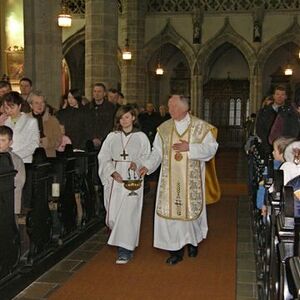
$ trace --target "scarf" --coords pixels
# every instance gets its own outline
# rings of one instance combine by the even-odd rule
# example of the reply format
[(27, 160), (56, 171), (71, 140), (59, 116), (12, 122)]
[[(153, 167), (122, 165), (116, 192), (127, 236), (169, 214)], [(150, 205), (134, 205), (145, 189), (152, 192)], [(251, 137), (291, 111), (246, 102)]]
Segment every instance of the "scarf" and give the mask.
[(32, 111), (32, 116), (37, 119), (38, 123), (39, 132), (40, 134), (40, 138), (41, 138), (45, 137), (43, 125), (43, 116), (45, 112), (44, 112), (40, 114), (36, 114), (33, 112)]

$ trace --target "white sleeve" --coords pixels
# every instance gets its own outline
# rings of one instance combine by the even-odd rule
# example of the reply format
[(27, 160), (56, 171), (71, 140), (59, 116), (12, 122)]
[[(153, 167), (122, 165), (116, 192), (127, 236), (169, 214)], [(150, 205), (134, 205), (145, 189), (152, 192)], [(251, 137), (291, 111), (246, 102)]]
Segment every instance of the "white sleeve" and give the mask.
[(100, 178), (103, 185), (107, 184), (109, 179), (113, 172), (115, 172), (115, 167), (114, 163), (112, 159), (112, 156), (110, 148), (111, 139), (112, 135), (108, 135), (106, 139), (104, 141), (100, 151), (98, 155), (99, 168), (98, 173)]
[(214, 157), (218, 148), (218, 144), (213, 136), (210, 131), (206, 134), (206, 135), (201, 144), (190, 144), (189, 147), (188, 155), (189, 159), (195, 160), (208, 161), (212, 158)]
[(141, 133), (140, 136), (141, 144), (141, 148), (139, 152), (139, 156), (135, 159), (132, 161), (136, 163), (138, 170), (142, 165), (143, 167), (144, 162), (148, 160), (150, 155), (151, 149), (150, 143), (148, 137), (143, 133)]
[(24, 142), (23, 144), (19, 143), (18, 144), (18, 149), (13, 149), (17, 154), (19, 156), (25, 161), (29, 159), (31, 161), (32, 156), (35, 150), (35, 149), (39, 147), (40, 136), (39, 131), (37, 120), (33, 118), (28, 118), (26, 126), (26, 130), (27, 136), (22, 139)]
[(162, 144), (161, 139), (158, 133), (157, 132), (153, 143), (152, 151), (150, 155), (148, 160), (144, 163), (144, 165), (148, 170), (148, 174), (150, 174), (154, 172), (159, 166), (161, 164), (162, 158)]

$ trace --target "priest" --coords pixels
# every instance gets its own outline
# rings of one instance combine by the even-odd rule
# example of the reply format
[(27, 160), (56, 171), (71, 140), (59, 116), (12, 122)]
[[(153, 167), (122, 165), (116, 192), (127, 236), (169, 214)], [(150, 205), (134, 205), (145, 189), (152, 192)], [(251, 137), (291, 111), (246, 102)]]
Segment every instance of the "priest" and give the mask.
[(198, 243), (206, 238), (208, 230), (205, 200), (205, 163), (213, 158), (216, 153), (218, 146), (213, 134), (215, 128), (206, 122), (197, 118), (189, 113), (189, 101), (186, 97), (178, 95), (172, 95), (168, 101), (169, 112), (172, 118), (166, 121), (159, 126), (154, 140), (152, 153), (139, 172), (141, 176), (152, 173), (161, 165), (160, 175), (158, 185), (156, 200), (156, 209), (154, 225), (154, 247), (170, 251), (170, 255), (165, 263), (174, 265), (183, 260), (184, 247), (187, 245), (188, 257), (196, 257), (198, 252)]

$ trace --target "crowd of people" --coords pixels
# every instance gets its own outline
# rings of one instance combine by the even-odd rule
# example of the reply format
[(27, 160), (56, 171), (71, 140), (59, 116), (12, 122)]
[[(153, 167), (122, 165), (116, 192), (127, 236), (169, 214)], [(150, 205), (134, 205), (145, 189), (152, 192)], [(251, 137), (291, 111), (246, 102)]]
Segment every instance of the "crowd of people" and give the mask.
[[(285, 87), (280, 85), (275, 87), (272, 95), (263, 99), (261, 107), (257, 115), (252, 115), (253, 118), (249, 119), (246, 128), (247, 132), (249, 132), (248, 141), (251, 141), (246, 145), (246, 149), (249, 154), (249, 146), (252, 140), (257, 138), (260, 143), (261, 156), (266, 166), (270, 160), (273, 160), (274, 169), (278, 169), (283, 170), (283, 184), (292, 186), (294, 188), (295, 202), (295, 208), (299, 206), (300, 200), (299, 196), (300, 186), (300, 162), (299, 158), (300, 150), (300, 91), (296, 91), (294, 100), (289, 105), (287, 102), (287, 92)], [(271, 193), (275, 190), (272, 184), (268, 191), (263, 190), (263, 181), (260, 182), (261, 187), (257, 190), (257, 206), (262, 212), (262, 216), (267, 213), (264, 201), (266, 192)]]
[[(20, 93), (11, 90), (10, 84), (4, 81), (0, 82), (1, 111), (0, 122), (0, 152), (10, 152), (19, 175), (16, 182), (21, 191), (25, 181), (24, 163), (31, 163), (35, 149), (39, 147), (44, 148), (48, 157), (53, 157), (65, 148), (66, 144), (72, 144), (74, 149), (85, 150), (88, 141), (93, 143), (95, 149), (99, 150), (99, 177), (104, 188), (104, 204), (107, 212), (106, 223), (111, 231), (108, 244), (118, 247), (116, 264), (124, 264), (131, 260), (135, 249), (138, 245), (143, 201), (143, 177), (152, 173), (161, 165), (161, 169), (158, 186), (155, 225), (154, 247), (170, 251), (170, 256), (166, 262), (171, 265), (176, 264), (183, 259), (183, 249), (187, 244), (189, 257), (197, 256), (198, 243), (207, 236), (207, 225), (205, 205), (205, 163), (215, 155), (218, 145), (211, 131), (214, 127), (190, 114), (189, 100), (183, 96), (173, 95), (168, 101), (168, 109), (162, 104), (157, 112), (152, 103), (148, 103), (144, 109), (132, 104), (125, 104), (121, 93), (114, 89), (106, 90), (104, 83), (96, 83), (93, 88), (93, 99), (87, 103), (78, 89), (71, 89), (63, 100), (57, 112), (46, 101), (46, 97), (39, 91), (33, 90), (31, 80), (23, 77), (20, 81)], [(139, 180), (141, 187), (134, 193), (130, 193), (124, 186), (124, 180)], [(21, 196), (15, 196), (15, 213), (19, 214), (22, 210)], [(165, 200), (171, 198), (172, 204)], [(81, 200), (75, 197), (76, 202)]]
[[(206, 175), (206, 162), (211, 161), (215, 155), (218, 148), (216, 137), (216, 127), (190, 114), (189, 99), (179, 95), (172, 95), (168, 101), (168, 109), (162, 104), (157, 112), (152, 103), (147, 103), (145, 108), (140, 108), (134, 104), (126, 104), (122, 93), (115, 89), (107, 90), (103, 83), (96, 83), (93, 87), (93, 95), (91, 101), (87, 101), (78, 89), (71, 89), (62, 100), (60, 107), (57, 111), (48, 104), (46, 97), (42, 92), (34, 90), (30, 78), (21, 78), (20, 83), (20, 93), (11, 90), (10, 82), (0, 81), (0, 152), (9, 152), (18, 174), (16, 178), (15, 213), (20, 214), (22, 207), (20, 194), (25, 181), (24, 163), (31, 163), (35, 149), (40, 147), (44, 148), (48, 157), (54, 157), (70, 143), (75, 150), (84, 151), (90, 142), (98, 152), (99, 170), (99, 179), (104, 189), (104, 204), (106, 211), (106, 224), (110, 230), (109, 244), (117, 247), (117, 264), (125, 264), (133, 258), (134, 250), (138, 246), (143, 200), (143, 182), (145, 176), (155, 172), (160, 167), (157, 192), (154, 225), (154, 247), (169, 251), (170, 255), (165, 262), (171, 266), (183, 260), (185, 246), (189, 257), (197, 256), (199, 243), (206, 238), (208, 230), (205, 205), (206, 199), (205, 192), (208, 188), (205, 183), (206, 176), (214, 176), (215, 172)], [(277, 86), (269, 102), (264, 104), (258, 113), (250, 116), (245, 126), (249, 138), (257, 137), (262, 145), (263, 156), (266, 161), (272, 156), (276, 160), (280, 160), (285, 174), (284, 184), (300, 176), (299, 138), (300, 130), (300, 95), (296, 95), (295, 101), (290, 105), (285, 104), (287, 94), (284, 87)], [(124, 184), (125, 179), (140, 183), (139, 189), (134, 193), (129, 193)], [(80, 203), (78, 190), (75, 196), (76, 202)], [(219, 186), (209, 187), (217, 191)], [(216, 179), (208, 181), (217, 183)], [(80, 210), (77, 217), (80, 221)]]

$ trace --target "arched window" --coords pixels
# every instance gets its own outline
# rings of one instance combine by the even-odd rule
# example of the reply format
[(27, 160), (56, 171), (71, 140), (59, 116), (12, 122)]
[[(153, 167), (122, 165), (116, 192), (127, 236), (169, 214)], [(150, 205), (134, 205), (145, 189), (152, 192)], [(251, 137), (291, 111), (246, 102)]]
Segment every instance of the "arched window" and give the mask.
[(233, 98), (230, 99), (229, 110), (229, 126), (235, 126), (233, 125), (239, 126), (241, 125), (242, 111), (242, 102), (240, 98), (235, 99)]
[(249, 117), (250, 113), (250, 99), (247, 99), (246, 104), (246, 117)]
[(235, 99), (231, 98), (230, 100), (229, 111), (229, 125), (235, 125)]
[(241, 110), (242, 106), (242, 102), (240, 98), (239, 97), (236, 101), (235, 119), (235, 125), (240, 126), (241, 124), (241, 116), (242, 108)]

